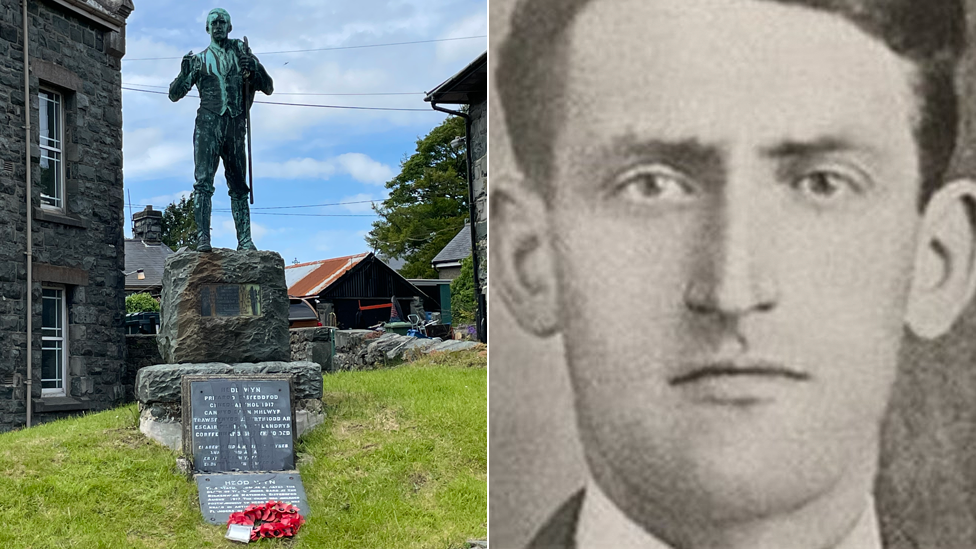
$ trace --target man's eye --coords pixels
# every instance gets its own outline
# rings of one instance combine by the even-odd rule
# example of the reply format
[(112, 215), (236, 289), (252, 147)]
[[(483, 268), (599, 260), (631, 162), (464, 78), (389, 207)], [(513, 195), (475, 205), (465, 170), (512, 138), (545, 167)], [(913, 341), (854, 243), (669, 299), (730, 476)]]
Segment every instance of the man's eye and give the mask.
[(671, 168), (661, 165), (638, 166), (628, 170), (615, 179), (614, 194), (634, 202), (683, 202), (693, 198), (696, 193), (695, 187), (686, 176)]
[(827, 202), (838, 201), (852, 194), (860, 194), (864, 188), (856, 176), (846, 174), (839, 171), (827, 170), (819, 170), (807, 174), (793, 181), (792, 187), (807, 198), (816, 202)]

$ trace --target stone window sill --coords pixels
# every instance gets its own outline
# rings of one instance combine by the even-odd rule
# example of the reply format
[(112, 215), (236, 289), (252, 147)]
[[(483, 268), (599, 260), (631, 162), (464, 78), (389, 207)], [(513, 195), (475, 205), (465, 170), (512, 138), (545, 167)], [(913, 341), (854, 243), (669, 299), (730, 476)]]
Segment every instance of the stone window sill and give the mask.
[(88, 410), (92, 408), (92, 403), (89, 399), (60, 396), (55, 397), (43, 397), (39, 399), (33, 399), (34, 411), (38, 413), (78, 411)]
[(35, 207), (33, 217), (37, 220), (55, 223), (85, 229), (89, 229), (89, 222), (86, 220), (74, 215), (62, 213), (57, 211), (44, 209), (39, 207)]

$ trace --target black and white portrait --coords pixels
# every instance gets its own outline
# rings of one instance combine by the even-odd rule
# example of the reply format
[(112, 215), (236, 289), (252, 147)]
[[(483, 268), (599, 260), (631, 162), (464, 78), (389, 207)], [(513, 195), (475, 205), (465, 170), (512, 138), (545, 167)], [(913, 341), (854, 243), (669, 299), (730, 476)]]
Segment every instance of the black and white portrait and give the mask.
[(952, 0), (494, 0), (491, 5), (491, 242), (490, 537), (495, 548), (810, 549), (960, 549), (976, 546), (976, 315), (970, 305), (976, 285), (976, 141), (972, 108), (976, 63), (967, 47), (976, 1)]

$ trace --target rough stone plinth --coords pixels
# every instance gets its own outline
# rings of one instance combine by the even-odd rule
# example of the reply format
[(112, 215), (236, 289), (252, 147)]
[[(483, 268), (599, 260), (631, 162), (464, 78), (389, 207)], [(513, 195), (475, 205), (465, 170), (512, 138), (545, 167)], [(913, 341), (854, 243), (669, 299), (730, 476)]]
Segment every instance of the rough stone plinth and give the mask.
[[(186, 251), (169, 256), (166, 261), (162, 284), (161, 305), (161, 325), (158, 341), (161, 356), (166, 363), (250, 362), (287, 361), (290, 357), (288, 322), (289, 303), (284, 274), (284, 262), (278, 253), (267, 251), (239, 251), (218, 248), (206, 253)], [(254, 284), (260, 286), (260, 309), (257, 315), (218, 316), (214, 310), (209, 317), (202, 314), (201, 290), (205, 285), (239, 285)]]
[(145, 367), (139, 370), (136, 379), (136, 395), (139, 402), (140, 416), (140, 430), (148, 437), (178, 452), (182, 444), (182, 432), (181, 383), (183, 375), (196, 374), (211, 375), (218, 374), (253, 375), (270, 374), (288, 374), (292, 376), (293, 397), (295, 408), (295, 430), (299, 438), (324, 421), (325, 415), (322, 401), (323, 387), (321, 366), (312, 362), (263, 362), (234, 364), (216, 363), (194, 364), (164, 364)]
[(321, 399), (323, 391), (322, 371), (320, 365), (313, 362), (278, 362), (241, 363), (233, 364), (220, 363), (190, 364), (163, 364), (145, 367), (139, 370), (136, 379), (136, 396), (140, 403), (148, 404), (163, 403), (181, 403), (181, 383), (183, 375), (205, 375), (232, 374), (236, 375), (281, 374), (293, 375), (294, 399)]

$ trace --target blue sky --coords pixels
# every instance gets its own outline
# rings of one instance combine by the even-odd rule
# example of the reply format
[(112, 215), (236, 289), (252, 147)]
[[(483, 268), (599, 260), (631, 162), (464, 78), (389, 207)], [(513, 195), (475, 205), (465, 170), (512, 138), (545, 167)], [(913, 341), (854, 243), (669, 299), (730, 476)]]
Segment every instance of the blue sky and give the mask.
[[(252, 207), (253, 236), (259, 249), (278, 251), (289, 264), (369, 251), (363, 237), (375, 219), (369, 203), (308, 207), (294, 207), (385, 199), (384, 183), (397, 174), (401, 160), (414, 152), (416, 141), (444, 120), (445, 115), (431, 110), (423, 95), (461, 69), (487, 49), (487, 38), (463, 38), (487, 35), (487, 0), (280, 0), (276, 2), (233, 0), (216, 3), (182, 0), (137, 0), (127, 26), (127, 52), (122, 63), (123, 86), (164, 93), (179, 70), (180, 58), (189, 51), (200, 52), (210, 43), (204, 28), (207, 11), (222, 6), (232, 15), (232, 39), (247, 36), (251, 47), (274, 80), (275, 95), (257, 94), (256, 101), (414, 109), (421, 111), (354, 110), (255, 104), (252, 109), (255, 203)], [(193, 189), (192, 131), (199, 99), (189, 96), (174, 104), (165, 95), (123, 89), (124, 169), (128, 221), (130, 198), (135, 213), (148, 204), (159, 210)], [(237, 247), (222, 166), (216, 175), (212, 236), (215, 247)], [(349, 47), (436, 40), (428, 43), (362, 48)], [(269, 53), (323, 48), (348, 48), (296, 53)], [(131, 221), (126, 222), (126, 236), (131, 238)], [(338, 94), (394, 94), (398, 95), (342, 95)]]

